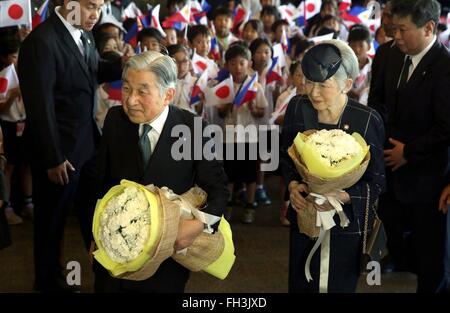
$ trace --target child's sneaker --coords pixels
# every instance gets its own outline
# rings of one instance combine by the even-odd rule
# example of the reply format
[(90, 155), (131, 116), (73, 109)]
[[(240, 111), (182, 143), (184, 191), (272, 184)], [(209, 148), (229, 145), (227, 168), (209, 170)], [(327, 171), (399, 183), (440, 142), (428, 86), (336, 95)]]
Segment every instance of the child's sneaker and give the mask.
[(22, 217), (28, 219), (33, 220), (34, 214), (34, 207), (33, 203), (28, 203), (23, 206)]
[(15, 213), (12, 207), (7, 207), (5, 210), (5, 215), (9, 225), (16, 225), (21, 224), (23, 223), (23, 219)]
[(271, 203), (271, 199), (268, 197), (266, 192), (264, 188), (258, 188), (256, 189), (255, 198), (256, 202), (257, 202), (260, 204), (266, 205), (270, 205)]
[(251, 224), (254, 222), (255, 218), (255, 213), (256, 213), (254, 204), (247, 204), (245, 208), (243, 217), (242, 222), (242, 223), (247, 224)]

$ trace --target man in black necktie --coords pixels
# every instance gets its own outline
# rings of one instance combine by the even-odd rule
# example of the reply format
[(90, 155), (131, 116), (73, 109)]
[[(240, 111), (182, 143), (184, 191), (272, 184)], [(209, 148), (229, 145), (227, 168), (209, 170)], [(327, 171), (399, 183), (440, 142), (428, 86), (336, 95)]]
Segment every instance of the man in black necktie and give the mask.
[[(102, 198), (111, 187), (119, 184), (123, 178), (145, 185), (153, 184), (158, 187), (167, 187), (177, 194), (183, 194), (196, 184), (208, 194), (208, 202), (202, 212), (221, 217), (228, 198), (226, 176), (221, 163), (216, 160), (194, 158), (195, 150), (202, 151), (212, 138), (203, 137), (203, 129), (206, 125), (200, 118), (200, 131), (194, 129), (195, 115), (171, 105), (175, 94), (177, 78), (177, 69), (174, 60), (170, 57), (154, 51), (147, 51), (128, 60), (124, 67), (122, 95), (122, 105), (110, 108), (105, 119), (98, 160), (98, 198)], [(183, 292), (189, 276), (189, 271), (171, 258), (163, 261), (153, 276), (145, 280), (136, 281), (114, 278), (98, 263), (94, 262), (95, 292), (151, 292), (156, 293)], [(189, 247), (200, 233), (204, 231), (205, 225), (197, 219), (189, 220), (182, 219), (179, 224), (174, 250), (177, 251)], [(184, 139), (190, 147), (187, 157), (180, 160), (173, 154), (173, 147)], [(182, 137), (172, 136), (176, 128), (181, 126), (191, 132)], [(210, 226), (217, 231), (218, 223)]]
[[(440, 14), (440, 4), (435, 0), (392, 0), (395, 45), (387, 53), (383, 77), (378, 77), (368, 103), (379, 111), (384, 118), (387, 138), (384, 152), (387, 171), (388, 192), (380, 198), (380, 215), (385, 223), (388, 236), (389, 251), (399, 270), (411, 269), (418, 274), (418, 292), (435, 292), (443, 275), (444, 227), (444, 215), (438, 210), (440, 193), (444, 187), (448, 161), (447, 149), (450, 142), (450, 52), (436, 39), (436, 30)], [(408, 236), (408, 245), (403, 239)]]
[(106, 64), (99, 61), (95, 53), (95, 47), (91, 31), (98, 19), (104, 0), (84, 0), (74, 1), (64, 0), (63, 6), (57, 7), (52, 15), (29, 35), (22, 45), (19, 57), (19, 69), (20, 85), (26, 110), (28, 123), (24, 134), (32, 149), (32, 168), (35, 206), (34, 241), (35, 289), (43, 291), (70, 291), (62, 274), (67, 265), (60, 263), (65, 219), (69, 205), (73, 199), (81, 173), (85, 171), (87, 162), (94, 156), (97, 135), (93, 114), (95, 94), (98, 82), (121, 79), (121, 63)]

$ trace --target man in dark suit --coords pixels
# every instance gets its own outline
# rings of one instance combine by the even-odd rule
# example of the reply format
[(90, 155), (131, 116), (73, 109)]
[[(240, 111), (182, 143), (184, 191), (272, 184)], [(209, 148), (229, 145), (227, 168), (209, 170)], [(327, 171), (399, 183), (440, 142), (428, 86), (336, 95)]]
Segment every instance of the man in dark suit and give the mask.
[(30, 34), (24, 42), (19, 55), (19, 70), (20, 84), (27, 115), (27, 127), (25, 134), (32, 149), (32, 168), (35, 206), (34, 239), (35, 289), (45, 291), (70, 291), (62, 274), (64, 267), (60, 262), (65, 219), (68, 207), (76, 190), (79, 177), (88, 161), (94, 156), (96, 131), (93, 115), (93, 109), (97, 82), (119, 79), (121, 74), (121, 64), (107, 64), (99, 63), (95, 50), (94, 41), (90, 31), (98, 20), (103, 0), (78, 0), (75, 4), (65, 0), (63, 6), (56, 8), (54, 13)]
[[(220, 218), (226, 205), (228, 197), (226, 177), (221, 163), (216, 160), (206, 160), (201, 152), (202, 158), (194, 158), (195, 150), (202, 151), (209, 138), (203, 137), (202, 130), (205, 125), (200, 118), (187, 111), (168, 105), (173, 101), (177, 79), (177, 68), (173, 59), (154, 51), (148, 51), (129, 59), (125, 65), (123, 77), (123, 106), (111, 108), (106, 116), (98, 160), (98, 174), (100, 190), (98, 197), (100, 198), (113, 186), (119, 184), (122, 178), (146, 185), (153, 184), (159, 187), (166, 186), (178, 194), (183, 194), (196, 184), (208, 193), (208, 202), (204, 212)], [(145, 281), (130, 281), (112, 278), (98, 263), (93, 264), (96, 276), (94, 289), (98, 292), (183, 292), (189, 275), (188, 270), (170, 258), (161, 264), (156, 273)], [(174, 249), (178, 250), (189, 247), (206, 226), (200, 220), (182, 220), (179, 225), (178, 234)], [(188, 158), (179, 160), (173, 148), (179, 144), (180, 140), (188, 145), (191, 152)], [(191, 136), (173, 137), (174, 127), (188, 127)], [(210, 227), (217, 228), (217, 223)]]
[[(406, 259), (413, 261), (411, 265), (418, 276), (418, 292), (435, 292), (443, 275), (443, 255), (445, 223), (443, 214), (438, 210), (440, 193), (444, 187), (448, 158), (447, 148), (450, 141), (450, 52), (436, 39), (436, 29), (440, 13), (440, 4), (435, 0), (392, 0), (392, 11), (395, 30), (395, 47), (389, 50), (386, 60), (384, 77), (378, 79), (369, 104), (379, 111), (385, 120), (387, 139), (385, 150), (385, 162), (391, 175), (387, 175), (388, 193), (380, 199), (380, 209), (390, 216), (383, 221), (396, 224), (387, 226), (390, 252), (396, 261), (406, 252), (413, 253)], [(405, 228), (411, 232), (411, 248), (406, 251), (399, 250)]]

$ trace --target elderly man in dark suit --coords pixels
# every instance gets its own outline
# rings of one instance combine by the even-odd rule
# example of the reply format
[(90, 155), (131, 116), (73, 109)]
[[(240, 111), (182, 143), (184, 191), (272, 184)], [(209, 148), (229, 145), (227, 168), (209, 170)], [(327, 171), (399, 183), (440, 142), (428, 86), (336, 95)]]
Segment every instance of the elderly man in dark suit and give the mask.
[[(388, 51), (383, 78), (377, 78), (369, 104), (379, 111), (385, 120), (386, 130), (385, 162), (388, 168), (388, 193), (380, 199), (380, 210), (389, 215), (384, 221), (395, 225), (386, 225), (391, 253), (395, 261), (400, 259), (405, 252), (411, 253), (408, 258), (413, 269), (418, 275), (418, 292), (435, 292), (443, 275), (443, 255), (445, 222), (443, 214), (438, 210), (440, 193), (445, 185), (445, 179), (448, 161), (447, 149), (450, 139), (450, 52), (436, 39), (436, 29), (440, 14), (440, 4), (435, 0), (392, 0), (395, 46)], [(411, 233), (411, 247), (405, 251), (399, 250), (405, 229)]]
[[(111, 187), (120, 183), (121, 178), (147, 185), (153, 184), (159, 187), (166, 186), (181, 195), (196, 184), (208, 193), (208, 202), (204, 212), (218, 217), (222, 216), (228, 197), (226, 177), (221, 163), (216, 160), (208, 160), (203, 157), (194, 159), (195, 151), (203, 151), (204, 146), (210, 139), (202, 135), (205, 124), (191, 113), (168, 105), (173, 101), (177, 78), (177, 68), (173, 59), (158, 52), (150, 51), (130, 58), (125, 65), (123, 76), (123, 106), (111, 108), (106, 116), (98, 160), (99, 198)], [(189, 276), (188, 270), (170, 258), (161, 264), (156, 273), (145, 281), (130, 281), (112, 278), (98, 263), (93, 264), (96, 276), (95, 287), (96, 292), (183, 292)], [(178, 235), (175, 245), (175, 250), (183, 249), (191, 245), (196, 237), (204, 230), (205, 226), (200, 220), (182, 220), (179, 225)], [(190, 148), (189, 157), (179, 160), (173, 148), (179, 145), (179, 140), (184, 141)], [(188, 127), (191, 136), (179, 137), (172, 137), (176, 126)], [(217, 229), (218, 223), (209, 226)]]
[(19, 55), (19, 69), (20, 85), (27, 114), (27, 128), (24, 135), (28, 138), (32, 152), (32, 167), (35, 208), (34, 241), (35, 289), (43, 291), (71, 291), (62, 274), (62, 269), (66, 267), (60, 263), (62, 243), (66, 213), (75, 193), (80, 174), (95, 153), (96, 130), (93, 115), (95, 92), (98, 82), (119, 79), (121, 74), (121, 64), (105, 64), (100, 62), (95, 52), (94, 40), (90, 32), (97, 21), (103, 4), (103, 0), (81, 0), (70, 3), (66, 0), (63, 6), (56, 8), (54, 13), (31, 33), (24, 42)]

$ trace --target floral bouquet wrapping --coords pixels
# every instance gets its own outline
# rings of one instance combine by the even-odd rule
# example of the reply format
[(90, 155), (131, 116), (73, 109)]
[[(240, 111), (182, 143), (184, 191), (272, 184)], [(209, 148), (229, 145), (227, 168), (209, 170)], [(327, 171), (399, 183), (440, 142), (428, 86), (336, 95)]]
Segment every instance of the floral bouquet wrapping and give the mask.
[[(367, 168), (370, 158), (370, 154), (369, 147), (361, 136), (357, 132), (350, 135), (339, 129), (331, 130), (310, 130), (298, 134), (294, 140), (294, 144), (287, 150), (304, 182), (308, 185), (311, 197), (307, 197), (308, 203), (308, 208), (297, 214), (297, 220), (300, 232), (304, 233), (310, 237), (315, 238), (319, 236), (320, 230), (317, 220), (318, 214), (313, 204), (314, 199), (320, 204), (328, 200), (332, 206), (340, 207), (340, 205), (335, 203), (336, 199), (324, 197), (325, 194), (351, 187), (361, 178)], [(337, 210), (342, 220), (341, 212)]]
[(94, 215), (93, 226), (93, 233), (95, 242), (98, 249), (94, 252), (95, 259), (114, 277), (131, 280), (144, 280), (152, 276), (163, 261), (172, 256), (177, 262), (193, 271), (198, 271), (202, 270), (222, 279), (227, 276), (235, 260), (231, 231), (229, 224), (222, 218), (218, 231), (214, 234), (202, 233), (184, 253), (174, 253), (174, 244), (177, 237), (179, 218), (198, 218), (205, 222), (211, 222), (212, 215), (201, 212), (198, 208), (202, 207), (206, 201), (207, 194), (199, 188), (194, 187), (180, 197), (166, 188), (158, 188), (152, 185), (145, 186), (122, 179), (121, 185), (113, 186), (97, 204)]

